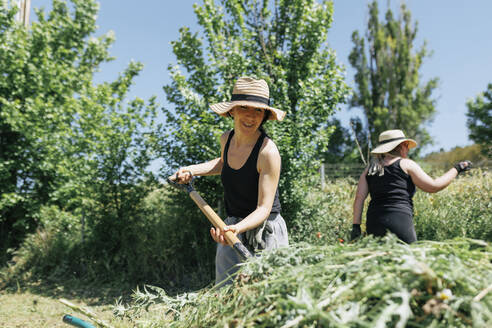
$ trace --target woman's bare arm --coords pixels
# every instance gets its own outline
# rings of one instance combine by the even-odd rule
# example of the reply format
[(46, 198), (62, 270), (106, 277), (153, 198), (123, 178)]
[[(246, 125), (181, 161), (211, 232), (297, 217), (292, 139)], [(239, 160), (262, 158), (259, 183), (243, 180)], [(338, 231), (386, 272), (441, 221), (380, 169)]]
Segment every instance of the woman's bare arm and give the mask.
[(368, 171), (367, 167), (360, 176), (353, 205), (353, 224), (361, 224), (362, 215), (364, 203), (368, 195), (369, 191), (367, 182), (366, 177)]
[(223, 152), (225, 144), (227, 137), (230, 132), (227, 132), (222, 135), (220, 140), (221, 146), (221, 156), (210, 161), (198, 164), (191, 165), (179, 168), (175, 175), (180, 183), (187, 183), (191, 180), (192, 176), (204, 176), (217, 175), (221, 173), (223, 165)]
[(417, 187), (426, 192), (433, 193), (437, 192), (447, 187), (458, 174), (458, 172), (454, 167), (439, 177), (434, 179), (427, 174), (423, 170), (417, 163), (412, 160), (408, 159), (402, 159), (400, 163), (402, 169), (409, 174), (413, 182)]

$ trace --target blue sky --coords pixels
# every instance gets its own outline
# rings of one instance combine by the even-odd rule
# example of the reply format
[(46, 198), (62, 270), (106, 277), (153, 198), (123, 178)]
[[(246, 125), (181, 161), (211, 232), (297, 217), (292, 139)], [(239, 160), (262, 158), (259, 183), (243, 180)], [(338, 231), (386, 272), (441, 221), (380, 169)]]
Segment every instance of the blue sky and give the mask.
[[(433, 51), (432, 57), (425, 59), (421, 71), (421, 82), (437, 76), (440, 80), (439, 86), (434, 93), (437, 113), (433, 122), (427, 126), (435, 144), (424, 149), (424, 153), (443, 149), (448, 150), (456, 146), (464, 146), (471, 143), (466, 126), (466, 101), (486, 89), (487, 84), (492, 81), (492, 0), (406, 0), (407, 6), (411, 11), (413, 21), (418, 20), (417, 47), (421, 46), (425, 39), (428, 44), (428, 49)], [(178, 38), (180, 27), (188, 26), (192, 31), (201, 31), (198, 27), (193, 9), (193, 3), (202, 1), (188, 0), (141, 0), (137, 1), (101, 0), (97, 23), (99, 28), (95, 35), (100, 35), (111, 30), (116, 34), (116, 41), (110, 51), (117, 60), (103, 65), (96, 77), (96, 81), (110, 81), (115, 79), (131, 60), (141, 61), (145, 66), (131, 90), (130, 96), (146, 99), (155, 94), (162, 107), (173, 108), (166, 101), (162, 86), (170, 83), (167, 65), (176, 63), (170, 43)], [(327, 41), (330, 47), (336, 51), (338, 62), (346, 68), (347, 83), (352, 87), (354, 72), (348, 61), (348, 56), (352, 48), (351, 35), (355, 29), (364, 34), (367, 17), (367, 0), (334, 0), (334, 22), (329, 32)], [(344, 108), (336, 115), (346, 125), (350, 117), (360, 115), (360, 110)], [(32, 0), (31, 6), (49, 9), (51, 0)], [(380, 11), (386, 11), (388, 0), (381, 0), (379, 3)], [(392, 0), (391, 5), (394, 13), (401, 0)]]

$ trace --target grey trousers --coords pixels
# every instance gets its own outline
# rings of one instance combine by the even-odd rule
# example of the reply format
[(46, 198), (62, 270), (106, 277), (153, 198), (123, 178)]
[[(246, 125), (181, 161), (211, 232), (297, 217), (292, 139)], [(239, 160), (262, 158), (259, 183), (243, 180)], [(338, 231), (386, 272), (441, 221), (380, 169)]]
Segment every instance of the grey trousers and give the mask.
[[(241, 241), (253, 254), (257, 254), (258, 251), (269, 250), (284, 246), (288, 246), (288, 237), (286, 224), (282, 216), (277, 213), (272, 213), (262, 225), (252, 230), (237, 235)], [(216, 278), (215, 282), (217, 286), (220, 282), (221, 286), (232, 283), (232, 276), (239, 268), (238, 264), (242, 262), (233, 248), (227, 245), (217, 244), (216, 259)], [(231, 217), (227, 217), (224, 221), (226, 225), (232, 225), (240, 222), (243, 218)]]

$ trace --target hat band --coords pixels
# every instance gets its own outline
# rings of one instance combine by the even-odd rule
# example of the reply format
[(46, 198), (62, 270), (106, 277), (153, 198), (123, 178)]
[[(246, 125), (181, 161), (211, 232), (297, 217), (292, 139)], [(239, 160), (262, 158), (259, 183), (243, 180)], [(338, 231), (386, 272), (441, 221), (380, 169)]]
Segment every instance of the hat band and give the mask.
[(394, 138), (378, 142), (381, 144), (384, 144), (390, 142), (398, 140), (407, 139), (404, 137), (397, 137), (399, 138)]
[(242, 101), (240, 100), (252, 101), (261, 103), (265, 104), (269, 106), (270, 104), (270, 102), (268, 98), (264, 98), (264, 97), (246, 94), (233, 94), (231, 98), (231, 101)]

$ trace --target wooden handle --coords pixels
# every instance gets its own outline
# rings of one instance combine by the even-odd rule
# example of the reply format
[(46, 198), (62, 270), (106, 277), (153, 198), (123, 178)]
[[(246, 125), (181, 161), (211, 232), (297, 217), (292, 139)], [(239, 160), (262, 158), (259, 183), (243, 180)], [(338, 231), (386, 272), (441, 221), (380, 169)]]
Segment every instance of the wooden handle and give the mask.
[[(216, 213), (205, 201), (196, 191), (189, 192), (190, 196), (209, 220), (215, 228), (223, 229), (226, 225), (224, 222)], [(237, 236), (231, 231), (228, 231), (224, 233), (226, 239), (230, 246), (232, 246), (237, 243), (241, 243)]]

